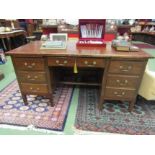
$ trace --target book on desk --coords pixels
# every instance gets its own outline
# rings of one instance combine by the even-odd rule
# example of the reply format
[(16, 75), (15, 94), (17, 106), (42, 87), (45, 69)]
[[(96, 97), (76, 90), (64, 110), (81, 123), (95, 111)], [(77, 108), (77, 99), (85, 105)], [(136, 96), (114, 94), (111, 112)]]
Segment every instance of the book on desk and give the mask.
[(129, 52), (135, 52), (139, 51), (139, 48), (138, 47), (133, 45), (129, 42), (125, 40), (113, 40), (112, 43), (112, 47), (113, 47), (117, 50), (115, 51)]

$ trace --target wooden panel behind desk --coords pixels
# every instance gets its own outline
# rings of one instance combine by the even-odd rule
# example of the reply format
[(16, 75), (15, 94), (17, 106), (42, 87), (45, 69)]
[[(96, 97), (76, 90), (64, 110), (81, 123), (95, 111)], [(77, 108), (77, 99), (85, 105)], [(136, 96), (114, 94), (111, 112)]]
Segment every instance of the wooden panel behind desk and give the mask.
[[(12, 56), (14, 67), (17, 75), (18, 81), (25, 103), (27, 103), (26, 96), (28, 94), (32, 94), (45, 95), (51, 99), (51, 106), (52, 104), (52, 94), (57, 80), (54, 76), (54, 67), (68, 67), (73, 68), (75, 63), (76, 63), (78, 70), (83, 68), (92, 69), (98, 68), (103, 69), (104, 73), (101, 78), (102, 80), (100, 84), (101, 92), (99, 101), (98, 106), (100, 110), (103, 108), (104, 102), (106, 99), (113, 100), (129, 101), (129, 110), (132, 111), (133, 109), (139, 87), (147, 61), (151, 56), (143, 51), (135, 52), (118, 52), (111, 48), (111, 44), (107, 44), (106, 48), (100, 47), (84, 47), (76, 48), (76, 41), (68, 41), (67, 45), (67, 49), (55, 50), (40, 50), (41, 44), (40, 40), (23, 46), (8, 52), (7, 54)], [(19, 76), (23, 75), (23, 72), (29, 73), (28, 77), (26, 77), (31, 79), (26, 81)], [(37, 77), (32, 76), (32, 71), (38, 75)], [(39, 78), (40, 80), (33, 81), (34, 78)], [(108, 81), (111, 79), (115, 81), (112, 82)], [(72, 84), (72, 82), (68, 82), (68, 84)], [(43, 74), (39, 75), (41, 71)], [(84, 85), (88, 85), (85, 82)], [(129, 81), (132, 80), (132, 82)]]

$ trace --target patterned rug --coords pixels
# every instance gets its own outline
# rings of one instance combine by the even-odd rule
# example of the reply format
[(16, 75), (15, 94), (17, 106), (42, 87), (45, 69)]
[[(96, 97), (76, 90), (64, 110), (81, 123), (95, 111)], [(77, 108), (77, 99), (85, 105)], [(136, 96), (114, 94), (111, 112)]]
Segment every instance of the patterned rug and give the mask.
[(128, 103), (122, 103), (114, 101), (109, 102), (109, 101), (105, 103), (105, 107), (104, 110), (100, 111), (97, 108), (97, 104), (95, 103), (98, 103), (99, 92), (97, 88), (80, 88), (79, 96), (79, 100), (77, 112), (76, 117), (75, 126), (77, 129), (91, 131), (106, 132), (110, 133), (129, 134), (135, 135), (136, 134), (155, 134), (155, 102), (145, 103), (136, 103), (134, 112), (129, 113), (127, 107), (128, 109)]
[(155, 49), (155, 46), (150, 44), (144, 43), (133, 43), (134, 45), (140, 48)]
[(70, 105), (70, 101), (72, 96), (73, 88), (68, 86), (60, 86), (55, 90), (53, 95), (54, 97), (53, 101), (55, 105), (56, 106), (52, 107), (48, 106), (49, 99), (48, 99), (44, 97), (33, 95), (29, 95), (28, 98), (29, 103), (28, 106), (25, 106), (21, 97), (21, 94), (19, 90), (19, 87), (16, 80), (10, 84), (4, 89), (0, 92), (0, 124), (7, 124), (23, 126), (32, 126), (32, 125), (37, 128), (49, 129), (50, 130), (62, 131), (64, 128), (65, 123), (68, 112), (69, 107)]

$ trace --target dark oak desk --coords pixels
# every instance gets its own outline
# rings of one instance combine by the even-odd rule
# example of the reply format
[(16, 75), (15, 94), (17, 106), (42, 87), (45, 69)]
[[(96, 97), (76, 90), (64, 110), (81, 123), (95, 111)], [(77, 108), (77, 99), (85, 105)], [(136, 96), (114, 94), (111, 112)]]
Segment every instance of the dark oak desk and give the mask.
[[(52, 100), (52, 93), (57, 82), (59, 82), (55, 76), (55, 67), (64, 68), (73, 68), (76, 61), (78, 70), (85, 69), (95, 69), (97, 75), (99, 69), (104, 71), (101, 78), (99, 85), (101, 89), (100, 99), (98, 104), (99, 109), (102, 109), (105, 100), (114, 100), (129, 101), (129, 108), (130, 112), (133, 109), (139, 87), (145, 68), (146, 64), (148, 60), (151, 56), (146, 53), (142, 51), (138, 52), (118, 52), (113, 49), (110, 44), (107, 44), (106, 48), (96, 47), (84, 47), (76, 48), (76, 41), (69, 41), (67, 45), (67, 49), (63, 50), (40, 50), (41, 42), (37, 41), (20, 47), (11, 51), (7, 52), (8, 55), (11, 55), (18, 80), (19, 85), (25, 104), (27, 103), (26, 96), (28, 94), (32, 94), (45, 95), (51, 99), (51, 104), (53, 107)], [(60, 70), (59, 76), (62, 76), (62, 72)], [(86, 81), (83, 85), (89, 84)], [(72, 84), (72, 82), (70, 83), (68, 82), (67, 84)], [(76, 84), (82, 84), (82, 82), (78, 83)], [(88, 75), (88, 79), (90, 78)]]

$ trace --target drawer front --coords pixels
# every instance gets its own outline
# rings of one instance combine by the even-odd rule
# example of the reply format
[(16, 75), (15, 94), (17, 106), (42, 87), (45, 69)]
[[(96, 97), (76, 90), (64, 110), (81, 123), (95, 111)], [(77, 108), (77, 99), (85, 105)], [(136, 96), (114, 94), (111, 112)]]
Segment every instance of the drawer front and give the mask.
[(145, 65), (145, 62), (129, 61), (111, 61), (110, 64), (109, 69), (109, 73), (115, 73), (128, 74), (132, 74), (136, 75), (141, 74), (144, 69)]
[(39, 72), (25, 71), (19, 71), (18, 74), (18, 78), (20, 82), (36, 83), (46, 83), (46, 76), (45, 72)]
[(107, 84), (105, 84), (109, 87), (122, 87), (129, 88), (133, 88), (133, 89), (137, 87), (137, 85), (139, 78), (138, 76), (132, 76), (118, 75), (108, 75)]
[(28, 70), (28, 71), (30, 70), (43, 71), (45, 67), (44, 60), (45, 59), (39, 58), (15, 58), (14, 61), (16, 69), (21, 70)]
[(105, 60), (104, 59), (94, 58), (77, 58), (76, 60), (78, 68), (79, 67), (95, 67), (104, 68), (105, 66)]
[(120, 89), (114, 88), (107, 88), (106, 87), (105, 98), (114, 99), (129, 99), (133, 98), (134, 94), (135, 94), (135, 90)]
[(50, 57), (52, 58), (48, 58), (48, 66), (74, 66), (75, 60), (74, 58), (59, 57)]
[(48, 85), (46, 84), (33, 84), (21, 83), (21, 88), (22, 92), (27, 93), (48, 93)]

